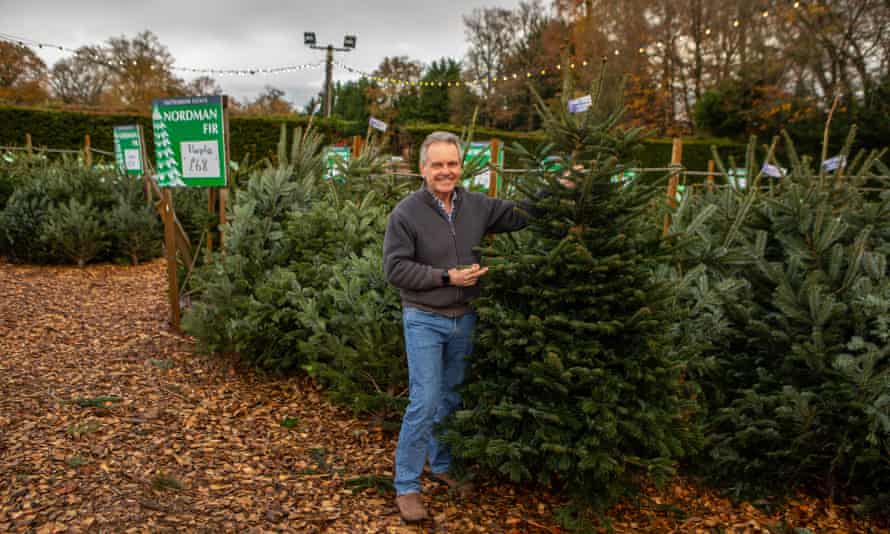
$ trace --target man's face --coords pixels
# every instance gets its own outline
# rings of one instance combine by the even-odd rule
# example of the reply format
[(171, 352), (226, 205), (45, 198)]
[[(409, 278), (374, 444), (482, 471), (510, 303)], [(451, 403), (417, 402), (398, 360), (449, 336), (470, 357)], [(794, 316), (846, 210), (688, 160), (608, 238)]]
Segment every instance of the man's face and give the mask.
[(454, 189), (461, 174), (462, 167), (457, 147), (450, 143), (433, 143), (428, 147), (426, 164), (419, 167), (428, 189), (435, 194), (449, 195)]

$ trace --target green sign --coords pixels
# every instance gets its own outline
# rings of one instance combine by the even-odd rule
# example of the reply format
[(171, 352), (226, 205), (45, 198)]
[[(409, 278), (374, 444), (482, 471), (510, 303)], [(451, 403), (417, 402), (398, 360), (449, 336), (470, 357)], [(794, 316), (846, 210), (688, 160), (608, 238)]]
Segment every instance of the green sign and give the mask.
[[(484, 165), (484, 170), (476, 174), (472, 180), (468, 180), (464, 183), (464, 187), (469, 188), (475, 185), (474, 189), (486, 192), (490, 190), (492, 179), (492, 174), (491, 163), (492, 159), (490, 142), (472, 142), (466, 149), (464, 157), (464, 165), (471, 161)], [(497, 157), (497, 167), (503, 168), (503, 151), (499, 150)], [(501, 178), (500, 173), (497, 173), (497, 190), (501, 191)]]
[(349, 147), (344, 147), (330, 146), (325, 148), (324, 155), (326, 166), (326, 177), (329, 179), (336, 179), (343, 180), (346, 178), (339, 176), (337, 168), (337, 160), (339, 159), (343, 161), (343, 163), (348, 163), (350, 159), (351, 151)]
[(143, 171), (141, 137), (138, 125), (128, 125), (113, 127), (114, 147), (115, 159), (118, 167), (122, 173), (130, 175), (142, 175)]
[(203, 96), (153, 100), (152, 112), (158, 185), (162, 187), (225, 187), (227, 154), (224, 133), (224, 114), (222, 96)]

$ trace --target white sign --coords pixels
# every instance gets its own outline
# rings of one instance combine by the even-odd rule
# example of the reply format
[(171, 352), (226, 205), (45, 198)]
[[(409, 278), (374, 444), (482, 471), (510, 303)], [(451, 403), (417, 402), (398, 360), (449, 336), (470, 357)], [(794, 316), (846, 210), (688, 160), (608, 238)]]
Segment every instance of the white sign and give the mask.
[(491, 181), (491, 170), (487, 170), (476, 174), (473, 181), (475, 185), (481, 186), (486, 188), (490, 187)]
[(124, 149), (124, 153), (125, 167), (128, 170), (136, 170), (141, 169), (140, 160), (140, 154), (138, 149)]
[(369, 126), (382, 132), (386, 131), (388, 127), (387, 123), (373, 117), (369, 117)]
[(215, 141), (183, 141), (180, 145), (182, 160), (182, 177), (187, 178), (195, 178), (216, 177), (220, 175), (218, 148), (218, 143)]
[(839, 155), (828, 159), (822, 162), (822, 166), (825, 171), (830, 172), (842, 167), (846, 164), (846, 159), (844, 155)]
[(764, 175), (776, 178), (780, 178), (784, 176), (783, 170), (776, 166), (765, 163), (762, 168), (761, 171)]
[(568, 111), (571, 113), (577, 113), (587, 111), (591, 107), (592, 103), (592, 99), (591, 95), (586, 95), (581, 97), (574, 99), (568, 101)]

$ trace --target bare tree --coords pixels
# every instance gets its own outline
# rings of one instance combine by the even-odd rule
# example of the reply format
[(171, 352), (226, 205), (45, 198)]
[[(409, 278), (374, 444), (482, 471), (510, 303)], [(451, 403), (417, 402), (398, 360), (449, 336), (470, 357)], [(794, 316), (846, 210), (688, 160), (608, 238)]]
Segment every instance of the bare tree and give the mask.
[(107, 42), (106, 50), (110, 64), (113, 69), (113, 81), (112, 92), (117, 101), (131, 107), (144, 108), (150, 106), (152, 100), (161, 97), (179, 95), (183, 94), (183, 81), (173, 74), (174, 59), (168, 50), (151, 31), (144, 31), (131, 40), (123, 36), (110, 38)]
[(372, 75), (383, 80), (377, 84), (368, 88), (368, 94), (371, 114), (388, 121), (393, 121), (398, 115), (398, 101), (405, 96), (418, 94), (416, 84), (420, 78), (422, 67), (420, 61), (412, 60), (406, 56), (393, 56), (384, 58)]
[(43, 102), (48, 96), (44, 87), (46, 76), (46, 64), (29, 48), (4, 41), (0, 41), (0, 100), (5, 100), (21, 104), (34, 104)]
[(214, 78), (205, 75), (196, 78), (188, 83), (185, 87), (186, 94), (194, 95), (219, 95), (223, 94), (223, 90)]
[(474, 9), (471, 14), (463, 17), (466, 39), (470, 46), (464, 62), (467, 69), (467, 76), (477, 82), (485, 103), (485, 117), (482, 119), (490, 124), (497, 108), (501, 104), (493, 98), (497, 80), (505, 75), (505, 61), (515, 46), (517, 38), (516, 28), (519, 22), (516, 12), (501, 8)]
[(109, 88), (112, 72), (103, 50), (97, 47), (81, 47), (73, 56), (59, 60), (53, 66), (49, 80), (55, 97), (67, 104), (100, 105), (103, 96)]

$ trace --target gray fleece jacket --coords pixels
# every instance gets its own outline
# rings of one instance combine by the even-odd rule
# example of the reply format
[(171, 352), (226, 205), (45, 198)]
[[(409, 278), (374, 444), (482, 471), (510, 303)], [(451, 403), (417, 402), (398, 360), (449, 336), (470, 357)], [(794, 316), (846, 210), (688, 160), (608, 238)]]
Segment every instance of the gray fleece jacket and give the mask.
[(451, 223), (439, 208), (433, 195), (425, 189), (425, 185), (399, 203), (389, 216), (383, 247), (384, 270), (387, 280), (400, 290), (403, 306), (411, 306), (448, 316), (458, 316), (471, 311), (469, 301), (480, 293), (480, 284), (470, 287), (458, 287), (442, 284), (442, 272), (460, 265), (480, 264), (480, 255), (472, 249), (479, 246), (485, 234), (519, 230), (526, 225), (526, 216), (515, 208), (515, 202), (491, 198), (486, 195), (457, 188), (458, 193), (454, 201)]

